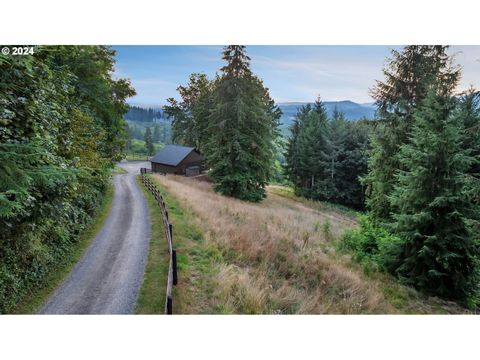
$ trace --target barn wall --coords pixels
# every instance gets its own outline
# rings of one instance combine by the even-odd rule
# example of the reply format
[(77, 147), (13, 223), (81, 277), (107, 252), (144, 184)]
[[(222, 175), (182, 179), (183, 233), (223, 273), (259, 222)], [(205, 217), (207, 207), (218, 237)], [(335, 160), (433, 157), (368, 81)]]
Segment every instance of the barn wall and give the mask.
[(176, 174), (174, 173), (180, 174), (180, 169), (177, 167), (161, 164), (152, 162), (151, 164), (152, 172), (165, 173)]
[(195, 151), (193, 151), (182, 160), (177, 166), (173, 166), (157, 163), (151, 162), (152, 172), (167, 173), (171, 174), (184, 175), (187, 167), (194, 166), (200, 166), (201, 169), (204, 169), (204, 157)]
[(204, 157), (195, 151), (192, 151), (185, 159), (180, 162), (178, 166), (181, 172), (181, 174), (185, 174), (186, 170), (187, 167), (194, 166), (199, 166), (201, 170), (202, 169), (204, 168)]

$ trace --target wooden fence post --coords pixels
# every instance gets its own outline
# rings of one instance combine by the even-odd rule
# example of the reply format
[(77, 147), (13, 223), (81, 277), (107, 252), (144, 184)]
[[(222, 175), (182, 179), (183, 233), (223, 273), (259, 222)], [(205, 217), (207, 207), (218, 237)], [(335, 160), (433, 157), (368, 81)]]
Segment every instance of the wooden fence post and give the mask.
[(175, 249), (172, 249), (172, 258), (173, 276), (173, 285), (177, 285), (178, 281), (177, 274), (177, 254)]
[(171, 315), (172, 314), (173, 314), (172, 302), (172, 298), (173, 297), (169, 296), (167, 298), (167, 314)]
[(173, 226), (170, 222), (169, 224), (169, 228), (170, 238), (172, 246), (173, 248)]

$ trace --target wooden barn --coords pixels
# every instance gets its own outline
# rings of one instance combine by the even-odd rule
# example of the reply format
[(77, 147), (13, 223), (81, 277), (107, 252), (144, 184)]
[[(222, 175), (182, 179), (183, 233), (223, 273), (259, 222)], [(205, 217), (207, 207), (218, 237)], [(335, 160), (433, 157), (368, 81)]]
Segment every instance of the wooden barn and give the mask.
[(204, 169), (205, 165), (204, 158), (195, 148), (176, 145), (167, 145), (151, 159), (151, 166), (152, 172), (166, 173), (173, 174), (191, 176), (197, 175)]

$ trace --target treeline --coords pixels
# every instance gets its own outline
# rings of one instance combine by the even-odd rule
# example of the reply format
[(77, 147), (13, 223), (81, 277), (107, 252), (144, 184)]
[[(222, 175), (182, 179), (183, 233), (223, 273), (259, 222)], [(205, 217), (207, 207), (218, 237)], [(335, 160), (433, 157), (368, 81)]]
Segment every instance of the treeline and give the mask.
[(110, 75), (113, 71), (115, 53), (111, 48), (102, 46), (44, 46), (35, 48), (35, 54), (31, 56), (0, 56), (0, 312), (7, 312), (33, 289), (43, 284), (47, 276), (69, 252), (82, 229), (89, 223), (91, 216), (104, 195), (109, 174), (114, 162), (121, 159), (127, 137), (125, 131), (123, 116), (127, 109), (124, 99), (135, 94), (129, 83), (125, 79), (113, 80)]
[(138, 122), (152, 122), (155, 120), (164, 118), (161, 110), (150, 108), (144, 108), (136, 106), (129, 106), (127, 112), (124, 116), (126, 120)]
[(367, 120), (353, 122), (346, 120), (343, 114), (335, 109), (331, 118), (328, 118), (324, 104), (318, 98), (314, 105), (304, 105), (298, 111), (290, 128), (290, 136), (287, 144), (285, 156), (285, 174), (292, 184), (297, 195), (303, 196), (311, 199), (332, 202), (360, 209), (364, 208), (364, 188), (359, 179), (367, 174), (367, 152), (370, 134), (372, 127)]
[(192, 74), (188, 85), (178, 87), (181, 102), (171, 98), (167, 100), (169, 104), (163, 107), (164, 112), (172, 121), (172, 142), (195, 147), (204, 154), (210, 168), (209, 177), (213, 180), (215, 190), (225, 195), (251, 201), (259, 201), (265, 197), (265, 188), (272, 176), (275, 162), (276, 142), (278, 135), (278, 124), (281, 112), (269, 95), (261, 80), (252, 73), (250, 67), (250, 59), (247, 55), (244, 46), (233, 45), (224, 47), (223, 55), (226, 65), (220, 69), (220, 73), (214, 80), (209, 80), (205, 74)]
[(132, 123), (128, 124), (127, 122), (126, 126), (126, 130), (130, 138), (133, 139), (144, 140), (147, 128), (149, 128), (152, 133), (152, 141), (156, 143), (163, 143), (165, 144), (170, 142), (171, 132), (171, 126), (167, 123), (157, 123), (151, 126), (137, 125), (139, 124)]
[[(479, 305), (480, 266), (479, 262), (480, 172), (480, 94), (472, 89), (460, 95), (455, 93), (461, 74), (461, 69), (453, 65), (453, 59), (446, 54), (447, 46), (407, 46), (401, 51), (392, 51), (392, 56), (384, 70), (385, 81), (378, 81), (372, 92), (378, 107), (371, 147), (368, 152), (368, 171), (362, 182), (366, 186), (368, 215), (362, 218), (360, 230), (348, 233), (344, 240), (345, 247), (355, 251), (359, 259), (367, 263), (373, 263), (396, 276), (404, 283), (415, 287), (428, 293), (460, 301), (471, 307)], [(327, 181), (327, 173), (322, 180)]]

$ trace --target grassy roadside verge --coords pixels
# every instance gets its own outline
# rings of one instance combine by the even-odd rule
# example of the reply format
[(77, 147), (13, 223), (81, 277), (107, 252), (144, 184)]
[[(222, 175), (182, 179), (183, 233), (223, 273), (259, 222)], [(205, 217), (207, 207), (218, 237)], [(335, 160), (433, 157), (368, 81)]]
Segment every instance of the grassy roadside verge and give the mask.
[[(214, 275), (218, 270), (217, 262), (222, 257), (217, 248), (205, 242), (202, 234), (194, 223), (195, 216), (185, 209), (180, 207), (178, 203), (153, 176), (152, 179), (160, 190), (165, 201), (169, 212), (169, 219), (173, 226), (173, 243), (177, 251), (178, 285), (174, 287), (173, 300), (173, 312), (177, 314), (212, 314), (216, 312), (212, 300), (214, 289)], [(146, 196), (149, 207), (152, 226), (152, 235), (146, 272), (137, 306), (136, 312), (144, 314), (163, 313), (165, 297), (166, 278), (168, 271), (168, 256), (160, 210), (152, 195), (147, 192), (138, 179), (140, 185)]]
[(123, 174), (127, 174), (128, 172), (124, 169), (117, 165), (115, 165), (114, 169), (112, 171), (112, 175)]
[(107, 186), (106, 192), (102, 202), (93, 216), (90, 224), (81, 234), (78, 240), (72, 249), (69, 255), (65, 257), (63, 262), (59, 263), (56, 268), (51, 271), (51, 275), (45, 281), (46, 285), (33, 291), (26, 296), (24, 300), (19, 303), (11, 312), (15, 314), (29, 314), (36, 313), (41, 306), (61, 283), (71, 271), (74, 265), (78, 262), (93, 239), (103, 225), (110, 211), (114, 195), (114, 190), (113, 183), (110, 181)]
[(151, 236), (147, 263), (142, 286), (139, 295), (135, 311), (138, 314), (164, 314), (166, 284), (168, 271), (168, 250), (165, 238), (161, 210), (152, 194), (147, 190), (141, 181), (138, 175), (136, 179), (138, 185), (144, 193), (149, 208), (151, 229)]

